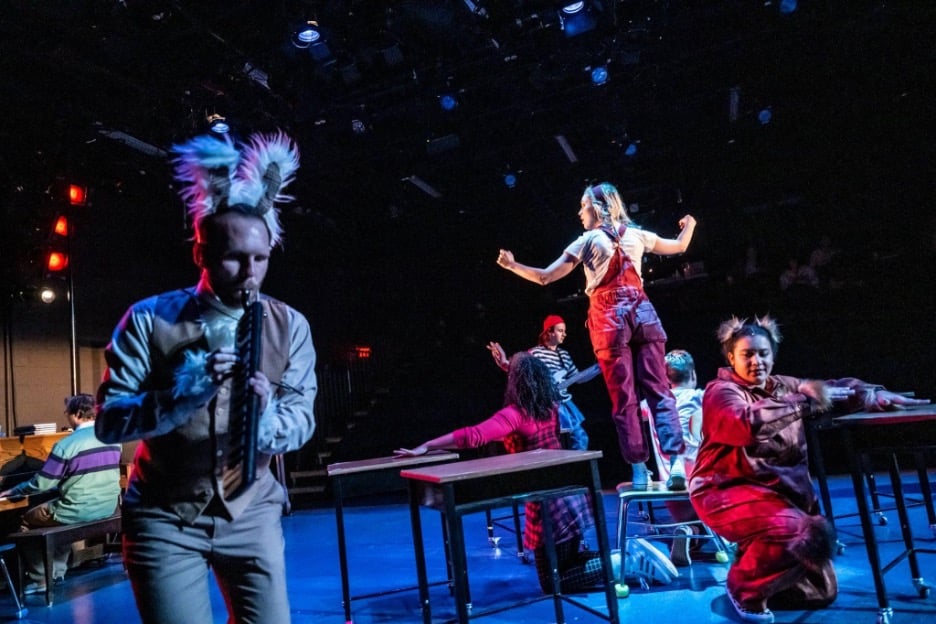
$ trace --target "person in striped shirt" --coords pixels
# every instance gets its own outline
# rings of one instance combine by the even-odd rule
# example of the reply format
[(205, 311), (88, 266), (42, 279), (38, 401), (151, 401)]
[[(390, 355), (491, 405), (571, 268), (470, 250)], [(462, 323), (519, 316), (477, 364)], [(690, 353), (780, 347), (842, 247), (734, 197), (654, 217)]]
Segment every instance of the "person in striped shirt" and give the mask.
[[(536, 346), (529, 349), (529, 353), (545, 364), (559, 391), (560, 398), (559, 409), (559, 418), (560, 430), (569, 432), (569, 448), (576, 450), (587, 450), (589, 439), (583, 426), (584, 416), (574, 402), (565, 382), (579, 372), (568, 351), (561, 347), (567, 335), (566, 323), (562, 317), (553, 314), (546, 317)], [(499, 343), (491, 341), (487, 346), (496, 364), (506, 372), (508, 368), (508, 361), (505, 351)], [(580, 378), (577, 383), (590, 380), (600, 372), (596, 368), (592, 374)]]
[[(57, 497), (30, 508), (21, 518), (21, 530), (25, 531), (36, 528), (78, 523), (106, 518), (116, 512), (120, 491), (119, 476), (121, 449), (120, 444), (104, 444), (94, 435), (95, 403), (90, 394), (79, 394), (65, 399), (65, 415), (73, 433), (55, 443), (42, 468), (30, 480), (0, 493), (0, 497), (15, 499), (47, 492), (57, 493)], [(24, 590), (25, 594), (44, 593), (45, 586), (42, 552), (37, 549), (27, 549), (22, 552), (27, 583)], [(71, 547), (66, 544), (55, 551), (53, 561), (53, 579), (64, 579)]]

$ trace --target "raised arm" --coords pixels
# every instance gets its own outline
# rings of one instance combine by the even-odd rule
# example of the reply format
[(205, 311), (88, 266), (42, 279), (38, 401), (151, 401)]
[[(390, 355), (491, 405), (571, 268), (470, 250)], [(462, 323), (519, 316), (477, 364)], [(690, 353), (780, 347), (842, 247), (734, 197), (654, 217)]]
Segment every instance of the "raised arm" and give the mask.
[(691, 241), (696, 224), (695, 218), (687, 214), (679, 222), (680, 232), (675, 239), (658, 238), (654, 247), (650, 252), (661, 255), (674, 255), (684, 253), (688, 248)]
[(512, 252), (508, 250), (500, 249), (496, 264), (527, 280), (544, 286), (568, 275), (579, 261), (565, 252), (546, 268), (532, 267), (516, 262)]

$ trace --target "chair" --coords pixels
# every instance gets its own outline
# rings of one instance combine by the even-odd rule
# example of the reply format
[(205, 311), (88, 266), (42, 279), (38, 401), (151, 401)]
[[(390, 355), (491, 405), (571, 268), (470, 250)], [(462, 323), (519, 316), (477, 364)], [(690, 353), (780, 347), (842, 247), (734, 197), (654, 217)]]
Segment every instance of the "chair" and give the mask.
[(28, 610), (21, 602), (19, 594), (14, 585), (8, 570), (3, 554), (15, 549), (15, 545), (10, 543), (0, 545), (0, 569), (2, 567), (3, 577), (13, 598), (16, 609), (15, 614), (16, 619), (22, 619), (28, 614)]
[[(619, 497), (616, 547), (623, 551), (626, 547), (626, 540), (638, 537), (646, 539), (671, 541), (678, 538), (697, 540), (711, 540), (716, 548), (715, 558), (719, 563), (729, 563), (730, 556), (723, 540), (700, 520), (681, 522), (657, 522), (654, 516), (653, 504), (658, 502), (673, 501), (689, 501), (689, 494), (687, 490), (672, 491), (667, 489), (664, 483), (653, 481), (647, 489), (634, 490), (631, 482), (623, 482), (615, 486)], [(639, 534), (628, 533), (628, 521), (629, 509), (632, 502), (646, 507), (639, 522), (633, 523), (644, 527), (645, 531)], [(676, 533), (675, 529), (682, 526), (695, 527), (700, 532), (689, 535)]]

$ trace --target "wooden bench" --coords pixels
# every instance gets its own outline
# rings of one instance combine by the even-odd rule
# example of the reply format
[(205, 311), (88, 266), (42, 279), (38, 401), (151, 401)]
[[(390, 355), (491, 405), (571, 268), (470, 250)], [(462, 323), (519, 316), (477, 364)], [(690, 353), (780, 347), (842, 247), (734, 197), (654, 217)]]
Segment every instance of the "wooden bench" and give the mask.
[(7, 536), (8, 540), (16, 544), (19, 559), (20, 593), (23, 591), (23, 569), (22, 548), (38, 548), (43, 555), (46, 588), (45, 593), (47, 605), (52, 607), (54, 582), (53, 575), (53, 554), (57, 546), (71, 543), (81, 540), (104, 537), (121, 532), (121, 517), (119, 510), (113, 515), (102, 519), (80, 523), (37, 528), (26, 531), (12, 533)]

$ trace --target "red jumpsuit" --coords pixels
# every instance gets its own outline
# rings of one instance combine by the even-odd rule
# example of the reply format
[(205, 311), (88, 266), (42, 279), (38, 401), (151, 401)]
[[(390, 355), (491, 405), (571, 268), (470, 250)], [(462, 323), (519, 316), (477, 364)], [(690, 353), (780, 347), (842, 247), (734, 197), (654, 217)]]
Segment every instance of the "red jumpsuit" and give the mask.
[[(715, 532), (738, 545), (737, 559), (727, 574), (727, 590), (743, 606), (759, 611), (768, 605), (777, 608), (820, 608), (833, 602), (837, 593), (837, 583), (831, 560), (835, 540), (831, 525), (819, 512), (817, 499), (808, 467), (805, 425), (802, 419), (812, 413), (808, 397), (796, 391), (802, 380), (785, 376), (770, 376), (764, 389), (747, 386), (730, 368), (722, 368), (706, 388), (703, 401), (703, 437), (689, 486), (692, 503), (700, 518)], [(855, 394), (848, 402), (851, 409), (871, 408), (875, 388), (853, 378), (826, 383), (855, 389)]]

